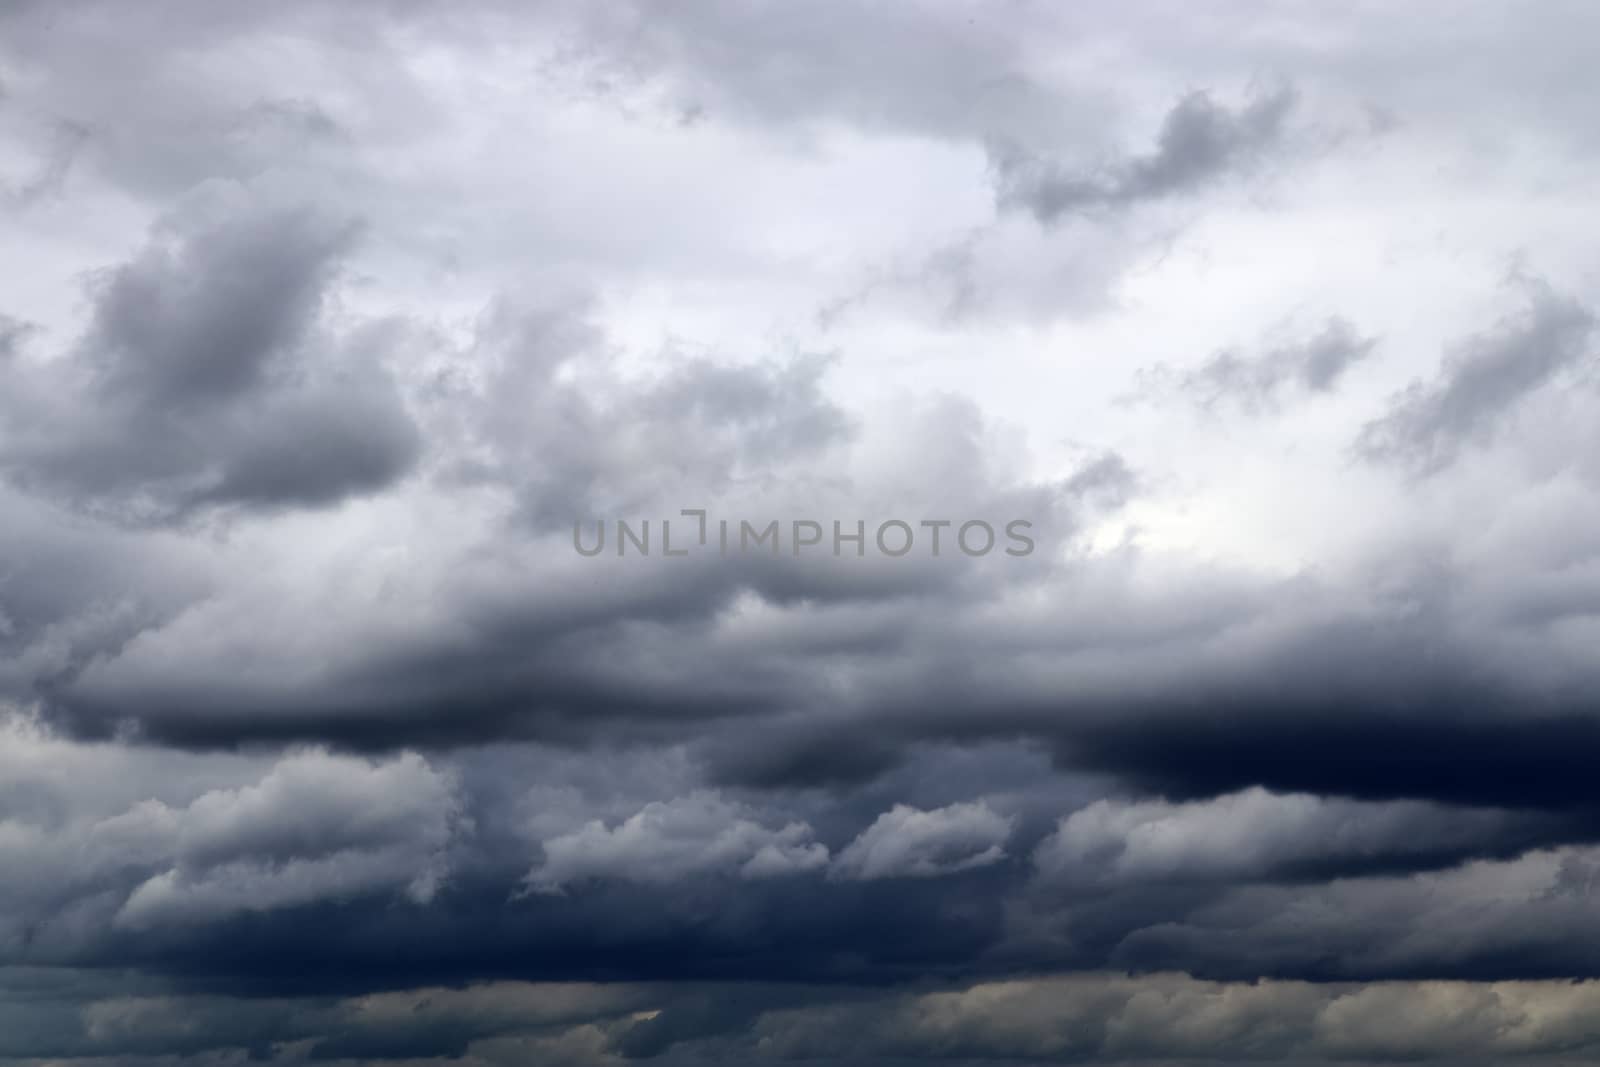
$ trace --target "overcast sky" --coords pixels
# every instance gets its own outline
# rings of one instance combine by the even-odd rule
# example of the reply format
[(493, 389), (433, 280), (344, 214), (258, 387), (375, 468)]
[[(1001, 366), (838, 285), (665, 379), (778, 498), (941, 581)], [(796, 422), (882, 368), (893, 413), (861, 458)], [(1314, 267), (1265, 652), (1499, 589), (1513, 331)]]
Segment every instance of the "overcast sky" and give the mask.
[[(1600, 11), (1585, 0), (1377, 3), (683, 2), (0, 0), (0, 1063), (430, 1065), (1176, 1063), (1579, 1063), (1600, 1060), (1600, 256), (1593, 219), (1600, 188)], [(652, 527), (652, 552), (617, 554), (616, 521)], [(996, 531), (992, 551), (962, 552), (965, 523)], [(797, 551), (795, 523), (816, 523), (822, 546)], [(736, 543), (776, 520), (779, 547)]]

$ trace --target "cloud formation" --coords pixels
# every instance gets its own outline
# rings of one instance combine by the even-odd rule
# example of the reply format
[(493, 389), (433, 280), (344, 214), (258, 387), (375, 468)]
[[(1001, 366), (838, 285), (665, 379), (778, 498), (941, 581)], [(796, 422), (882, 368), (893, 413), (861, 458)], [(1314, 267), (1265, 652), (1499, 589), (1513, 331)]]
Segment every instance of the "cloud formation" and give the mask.
[(1534, 285), (1526, 310), (1461, 343), (1444, 361), (1433, 382), (1415, 382), (1391, 399), (1389, 411), (1365, 424), (1356, 443), (1357, 452), (1368, 460), (1394, 462), (1419, 474), (1431, 474), (1455, 461), (1464, 448), (1487, 441), (1505, 420), (1513, 416), (1519, 400), (1590, 358), (1589, 340), (1595, 322), (1591, 310), (1572, 299)]
[[(0, 865), (0, 1062), (145, 1065), (886, 1062), (1572, 1063), (1592, 1060), (1596, 945), (1600, 455), (1590, 235), (1596, 14), (1580, 5), (1247, 10), (926, 2), (408, 4), (0, 3)], [(651, 551), (578, 552), (574, 524), (651, 524)], [(867, 551), (795, 553), (786, 531), (860, 524)], [(1027, 522), (1031, 552), (962, 552), (959, 530)], [(720, 546), (718, 520), (786, 530), (783, 546)], [(872, 551), (873, 530), (912, 527), (915, 552)]]
[(832, 871), (841, 878), (866, 880), (903, 877), (935, 877), (994, 864), (1005, 858), (1004, 844), (1011, 834), (1012, 821), (979, 802), (954, 804), (931, 811), (923, 811), (901, 804), (880, 816), (839, 854)]
[(704, 873), (733, 873), (742, 878), (762, 878), (813, 870), (828, 863), (828, 848), (812, 840), (812, 828), (797, 821), (770, 828), (753, 818), (752, 814), (710, 792), (701, 792), (664, 802), (653, 802), (611, 829), (599, 820), (541, 843), (545, 859), (528, 875), (528, 883), (539, 892), (558, 892), (567, 884), (587, 879), (609, 878), (649, 883), (670, 883)]
[(1280, 141), (1295, 98), (1292, 90), (1281, 88), (1258, 95), (1232, 110), (1204, 91), (1190, 92), (1175, 103), (1162, 120), (1153, 151), (1118, 160), (1091, 171), (1077, 171), (1006, 148), (994, 153), (998, 202), (1001, 208), (1026, 210), (1042, 223), (1051, 223), (1064, 216), (1096, 209), (1116, 210), (1195, 191), (1210, 183), (1246, 171)]
[(1378, 340), (1361, 336), (1347, 320), (1333, 317), (1320, 330), (1303, 339), (1274, 346), (1252, 357), (1233, 350), (1218, 351), (1197, 367), (1180, 371), (1163, 364), (1146, 370), (1143, 396), (1155, 399), (1168, 392), (1178, 394), (1206, 412), (1216, 413), (1228, 406), (1249, 413), (1272, 411), (1291, 394), (1311, 395), (1332, 393), (1350, 368), (1370, 356)]
[(419, 437), (376, 353), (383, 333), (341, 338), (319, 331), (328, 285), (355, 231), (316, 207), (280, 203), (274, 192), (220, 183), (201, 187), (179, 211), (162, 220), (135, 259), (92, 277), (92, 321), (81, 341), (67, 355), (26, 365), (12, 357), (5, 438), (0, 439), (0, 461), (15, 484), (67, 497), (86, 507), (131, 521), (166, 521), (212, 507), (274, 508), (333, 504), (345, 496), (379, 490), (404, 474), (418, 455)]

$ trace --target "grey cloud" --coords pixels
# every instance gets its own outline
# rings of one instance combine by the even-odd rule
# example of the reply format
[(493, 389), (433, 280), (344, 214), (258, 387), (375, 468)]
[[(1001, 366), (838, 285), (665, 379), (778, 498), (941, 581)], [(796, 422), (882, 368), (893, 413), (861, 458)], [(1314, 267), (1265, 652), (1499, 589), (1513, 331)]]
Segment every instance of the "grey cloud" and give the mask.
[(138, 885), (117, 914), (117, 923), (135, 926), (174, 921), (202, 921), (244, 910), (264, 910), (335, 894), (351, 894), (397, 886), (418, 901), (430, 900), (446, 873), (446, 852), (461, 820), (454, 784), (413, 753), (377, 766), (312, 751), (286, 757), (254, 787), (204, 794), (180, 812), (152, 802), (124, 815), (150, 836), (170, 835), (174, 864)]
[(0, 442), (0, 458), (13, 482), (73, 499), (80, 505), (136, 521), (170, 521), (211, 505), (262, 508), (323, 505), (388, 485), (406, 472), (419, 453), (420, 439), (371, 343), (331, 334), (321, 320), (329, 285), (354, 232), (349, 223), (312, 208), (288, 203), (272, 191), (218, 183), (203, 189), (152, 233), (150, 243), (130, 263), (101, 273), (93, 283), (94, 319), (74, 350), (51, 361), (25, 363), (14, 357), (6, 368), (8, 428)]
[[(211, 3), (0, 2), (0, 166), (18, 239), (0, 246), (12, 316), (0, 331), (0, 1057), (128, 1064), (761, 1062), (1336, 1062), (1593, 1060), (1593, 986), (1530, 981), (1598, 975), (1595, 627), (1600, 608), (1590, 314), (1577, 300), (1591, 262), (1580, 221), (1593, 166), (1594, 15), (1578, 9), (1213, 12), (1032, 4), (806, 4)], [(1034, 520), (1031, 556), (578, 558), (571, 520), (676, 516), (684, 506), (731, 518)], [(1355, 392), (1471, 314), (1485, 268), (1520, 247), (1552, 271), (1523, 314), (1469, 340), (1365, 430), (1358, 455), (1434, 479), (1421, 487), (1339, 464), (1321, 445), (1352, 438)], [(1174, 353), (1197, 331), (1245, 340), (1153, 372), (1152, 389), (1214, 410), (1307, 408), (1314, 421), (1172, 419), (1104, 404), (1151, 348)], [(1304, 318), (1322, 300), (1361, 323)]]
[[(1040, 16), (1018, 9), (1013, 20), (991, 21), (974, 17), (980, 9), (964, 3), (945, 5), (914, 3), (898, 9), (864, 10), (853, 4), (826, 3), (799, 10), (718, 2), (669, 18), (649, 4), (627, 3), (603, 12), (581, 7), (564, 10), (573, 43), (552, 65), (574, 89), (623, 104), (660, 92), (678, 116), (722, 118), (763, 125), (831, 117), (861, 126), (957, 137), (998, 130), (1012, 135), (1039, 134), (1060, 126), (1063, 116), (1050, 106), (1053, 94), (1028, 52), (1027, 27)], [(855, 32), (841, 37), (835, 30), (841, 17), (854, 23)]]
[(1139, 476), (1122, 456), (1113, 451), (1095, 457), (1069, 476), (1063, 484), (1063, 490), (1072, 497), (1099, 505), (1115, 508), (1128, 502), (1139, 489)]
[(1514, 850), (1540, 840), (1539, 819), (1490, 810), (1453, 810), (1416, 802), (1374, 803), (1271, 793), (1258, 787), (1210, 800), (1184, 802), (1099, 800), (1061, 819), (1056, 830), (1037, 845), (1032, 858), (1042, 880), (1053, 884), (1099, 887), (1167, 882), (1234, 883), (1247, 880), (1315, 878), (1330, 870), (1354, 872), (1368, 866), (1449, 864), (1500, 837)]
[(443, 375), (434, 394), (432, 417), (440, 440), (453, 440), (458, 457), (442, 469), (447, 479), (510, 486), (521, 513), (535, 528), (566, 530), (579, 517), (632, 517), (651, 505), (666, 506), (669, 515), (756, 476), (769, 480), (793, 460), (809, 458), (849, 438), (852, 422), (821, 390), (826, 359), (805, 355), (786, 362), (728, 364), (703, 358), (663, 359), (664, 371), (639, 379), (616, 368), (606, 339), (590, 322), (584, 296), (496, 302), (479, 318), (473, 344), (474, 373)]
[(670, 882), (701, 874), (722, 873), (747, 878), (764, 878), (815, 870), (826, 865), (829, 849), (813, 840), (810, 826), (794, 821), (775, 826), (764, 825), (756, 814), (711, 792), (699, 792), (669, 801), (651, 803), (613, 828), (597, 821), (543, 842), (544, 859), (526, 878), (536, 892), (559, 892), (574, 882), (603, 878), (648, 882)]
[[(311, 750), (289, 754), (261, 771), (249, 765), (213, 769), (204, 777), (145, 779), (147, 793), (93, 798), (92, 775), (117, 774), (123, 789), (138, 789), (140, 761), (104, 748), (74, 749), (12, 719), (5, 734), (18, 762), (43, 760), (67, 773), (49, 774), (13, 766), (4, 802), (11, 816), (0, 851), (7, 859), (0, 895), (8, 904), (0, 938), (8, 955), (31, 944), (63, 947), (100, 925), (137, 930), (217, 921), (231, 915), (293, 907), (318, 900), (395, 892), (430, 900), (447, 873), (449, 848), (466, 828), (455, 781), (412, 753), (377, 764)], [(241, 786), (223, 785), (230, 777), (256, 774), (259, 779)]]
[(837, 855), (830, 873), (839, 878), (867, 880), (906, 877), (936, 877), (997, 863), (1005, 858), (1004, 846), (1013, 829), (1013, 820), (996, 812), (981, 802), (959, 803), (926, 812), (900, 803), (877, 819)]
[[(672, 1064), (814, 1060), (863, 1065), (935, 1056), (968, 1064), (1026, 1059), (1032, 1062), (1283, 1062), (1374, 1064), (1432, 1059), (1463, 1063), (1593, 1062), (1594, 983), (1518, 982), (1395, 982), (1376, 985), (1206, 982), (1174, 974), (1037, 976), (908, 991), (743, 988), (745, 1004), (730, 1004), (733, 987), (594, 986), (523, 983), (482, 984), (460, 989), (424, 988), (364, 998), (249, 1001), (171, 994), (92, 999), (51, 1039), (22, 1030), (6, 1050), (58, 1057), (131, 1049), (147, 1056), (242, 1052), (267, 1034), (293, 1035), (298, 1048), (278, 1048), (274, 1062), (377, 1062), (406, 1049), (473, 1067), (522, 1062), (596, 1064), (652, 1055)], [(72, 1002), (51, 991), (38, 1005), (53, 1015)]]
[(8, 361), (16, 357), (24, 342), (33, 331), (29, 324), (8, 316), (0, 315), (0, 361)]
[(1593, 1031), (1583, 1020), (1596, 993), (1592, 985), (1564, 986), (1554, 983), (1399, 983), (1362, 987), (1266, 982), (1246, 986), (1204, 982), (1173, 975), (1123, 976), (1040, 977), (982, 984), (965, 989), (903, 995), (884, 1002), (772, 1011), (758, 1021), (751, 1038), (780, 1056), (832, 1058), (875, 1054), (887, 1058), (937, 1055), (976, 1062), (1015, 1058), (1036, 1062), (1381, 1062), (1439, 1057), (1469, 1062), (1515, 1062), (1524, 1056), (1592, 1056)]
[[(955, 605), (986, 599), (982, 574), (1019, 582), (1040, 579), (1052, 569), (1048, 545), (1065, 543), (1087, 516), (1116, 504), (1127, 490), (1125, 465), (1103, 456), (1052, 484), (1018, 484), (989, 454), (983, 424), (967, 406), (951, 403), (906, 416), (885, 463), (841, 488), (828, 488), (823, 463), (797, 464), (793, 483), (760, 478), (719, 507), (710, 478), (742, 454), (718, 443), (701, 472), (707, 492), (691, 501), (731, 517), (869, 514), (867, 505), (908, 515), (988, 515), (997, 531), (1015, 516), (1031, 517), (1041, 547), (1035, 558), (970, 560), (946, 548), (942, 558), (860, 560), (798, 559), (791, 554), (642, 561), (643, 567), (577, 558), (571, 544), (571, 511), (557, 532), (528, 541), (524, 526), (508, 536), (498, 518), (466, 544), (426, 556), (385, 594), (392, 609), (410, 604), (403, 652), (388, 643), (386, 622), (346, 601), (342, 608), (320, 603), (331, 591), (311, 587), (291, 603), (277, 582), (244, 583), (143, 634), (121, 652), (40, 686), (53, 715), (87, 734), (124, 727), (188, 744), (231, 744), (243, 737), (318, 740), (387, 748), (402, 732), (420, 743), (465, 743), (507, 733), (587, 745), (603, 734), (671, 736), (707, 719), (748, 720), (825, 705), (839, 683), (811, 665), (841, 651), (839, 623), (866, 639), (902, 646), (910, 635), (900, 620), (919, 615), (920, 596)], [(676, 462), (670, 422), (633, 427), (656, 444), (636, 453), (643, 472)], [(529, 490), (521, 470), (511, 464), (474, 485), (505, 491), (513, 514), (523, 514)], [(757, 376), (763, 425), (788, 425), (784, 412), (813, 410), (809, 377), (796, 402), (767, 407), (768, 379)], [(752, 597), (770, 607), (771, 627), (730, 628), (727, 612)], [(604, 481), (613, 491), (635, 489), (668, 515), (686, 501), (658, 495), (664, 487), (619, 476)], [(313, 671), (294, 667), (294, 652), (313, 635), (331, 652)], [(275, 652), (261, 646), (264, 617), (298, 618)], [(250, 646), (252, 662), (285, 667), (238, 673), (221, 667)], [(468, 619), (475, 639), (464, 643), (451, 636)], [(807, 475), (824, 489), (807, 495)]]
[(1287, 886), (1242, 886), (1194, 902), (1166, 921), (1120, 931), (1113, 958), (1118, 966), (1159, 970), (1163, 960), (1183, 959), (1185, 970), (1214, 977), (1238, 976), (1289, 967), (1325, 980), (1417, 977), (1421, 974), (1469, 981), (1497, 977), (1547, 978), (1568, 975), (1588, 966), (1593, 942), (1594, 850), (1590, 845), (1532, 852), (1511, 860), (1479, 860), (1444, 871)]
[(1169, 392), (1179, 394), (1205, 411), (1214, 412), (1230, 405), (1248, 413), (1269, 411), (1279, 406), (1290, 392), (1308, 395), (1331, 393), (1352, 367), (1369, 357), (1377, 343), (1376, 338), (1360, 335), (1349, 321), (1334, 316), (1317, 333), (1298, 341), (1280, 344), (1254, 356), (1229, 349), (1218, 352), (1197, 367), (1179, 370), (1163, 364), (1141, 371), (1142, 397), (1156, 399)]
[[(136, 1049), (143, 1055), (218, 1053), (217, 1064), (268, 1034), (294, 1036), (297, 1047), (279, 1047), (273, 1062), (384, 1062), (405, 1050), (472, 1067), (528, 1062), (595, 1065), (651, 1056), (673, 1065), (818, 1059), (854, 1066), (936, 1057), (961, 1062), (1111, 1062), (1142, 1064), (1237, 1062), (1386, 1063), (1426, 1060), (1478, 1064), (1594, 1062), (1595, 983), (1519, 982), (1395, 982), (1370, 985), (1203, 981), (1175, 974), (1094, 974), (1049, 974), (920, 990), (790, 989), (716, 986), (484, 984), (459, 989), (421, 988), (363, 998), (248, 1001), (171, 994), (91, 999), (54, 1039), (26, 1033), (8, 1045), (25, 1055), (90, 1056), (111, 1049)], [(51, 1013), (70, 1003), (54, 991), (41, 1005)]]
[(1358, 454), (1369, 461), (1394, 463), (1418, 475), (1433, 474), (1455, 462), (1465, 448), (1487, 442), (1515, 412), (1520, 400), (1554, 381), (1589, 357), (1594, 315), (1587, 307), (1546, 287), (1534, 285), (1526, 309), (1460, 344), (1444, 361), (1436, 378), (1430, 383), (1416, 382), (1393, 398), (1388, 412), (1366, 424), (1354, 445)]
[(7, 106), (5, 84), (0, 81), (0, 123), (21, 127), (16, 138), (28, 145), (33, 157), (30, 166), (0, 175), (0, 205), (13, 210), (25, 210), (42, 199), (59, 195), (89, 134), (87, 129), (74, 121), (43, 116), (18, 116)]
[(1203, 90), (1188, 94), (1176, 103), (1162, 121), (1154, 151), (1106, 165), (1098, 170), (1076, 171), (1013, 147), (1000, 147), (991, 151), (997, 178), (997, 198), (1001, 208), (1026, 210), (1043, 223), (1051, 223), (1064, 216), (1097, 209), (1117, 209), (1196, 191), (1213, 182), (1246, 171), (1281, 140), (1295, 97), (1286, 87), (1258, 95), (1232, 111)]

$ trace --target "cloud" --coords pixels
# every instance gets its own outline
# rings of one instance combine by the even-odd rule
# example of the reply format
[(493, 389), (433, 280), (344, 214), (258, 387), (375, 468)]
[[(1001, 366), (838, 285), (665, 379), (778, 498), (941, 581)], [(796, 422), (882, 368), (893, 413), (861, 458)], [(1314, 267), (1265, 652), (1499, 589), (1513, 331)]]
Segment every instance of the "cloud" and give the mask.
[(987, 983), (964, 989), (906, 995), (871, 1004), (774, 1011), (760, 1020), (752, 1037), (778, 1056), (827, 1058), (872, 1055), (912, 1058), (936, 1055), (978, 1062), (1018, 1059), (1040, 1062), (1188, 1062), (1196, 1059), (1235, 1062), (1383, 1062), (1439, 1057), (1494, 1057), (1497, 1063), (1523, 1056), (1577, 1054), (1595, 1038), (1584, 1017), (1597, 993), (1590, 982), (1569, 987), (1554, 983), (1396, 983), (1357, 988), (1269, 982), (1246, 985), (1208, 983), (1174, 975), (1123, 976), (1089, 975)]
[(1196, 368), (1178, 370), (1162, 364), (1141, 372), (1143, 397), (1155, 399), (1169, 393), (1180, 395), (1208, 413), (1232, 406), (1250, 414), (1274, 409), (1290, 394), (1312, 395), (1332, 393), (1349, 370), (1371, 354), (1377, 343), (1375, 338), (1361, 336), (1346, 319), (1330, 318), (1320, 331), (1304, 339), (1275, 346), (1253, 357), (1230, 350), (1219, 351)]
[(160, 924), (206, 922), (240, 912), (271, 910), (322, 899), (400, 890), (420, 904), (430, 901), (446, 875), (447, 849), (462, 825), (454, 784), (414, 753), (378, 765), (311, 751), (284, 758), (256, 786), (204, 794), (180, 811), (152, 801), (96, 828), (168, 839), (173, 864), (138, 885), (116, 915), (116, 923), (135, 928)]
[(1501, 977), (1544, 978), (1584, 973), (1591, 965), (1594, 847), (1571, 846), (1531, 852), (1510, 860), (1478, 860), (1437, 872), (1335, 880), (1301, 885), (1245, 886), (1191, 900), (1181, 917), (1122, 930), (1113, 957), (1119, 967), (1160, 970), (1163, 961), (1179, 960), (1190, 973), (1220, 978), (1291, 969), (1302, 975), (1326, 980), (1431, 977), (1477, 982)]
[(507, 486), (516, 496), (520, 517), (536, 529), (569, 531), (575, 518), (633, 516), (656, 504), (674, 513), (747, 481), (826, 454), (830, 447), (849, 442), (851, 418), (825, 395), (821, 382), (829, 361), (817, 355), (736, 364), (664, 353), (656, 372), (636, 379), (617, 366), (604, 335), (593, 326), (590, 299), (579, 294), (520, 303), (498, 299), (479, 317), (468, 356), (469, 373), (446, 372), (437, 383), (431, 411), (434, 442), (453, 445), (441, 472), (451, 482)]
[[(286, 755), (264, 769), (257, 781), (236, 787), (207, 787), (217, 769), (196, 780), (194, 765), (166, 769), (167, 780), (142, 779), (140, 761), (118, 757), (114, 749), (73, 749), (13, 721), (7, 734), (24, 758), (46, 761), (52, 771), (13, 774), (0, 848), (9, 869), (0, 889), (10, 912), (0, 934), (16, 934), (12, 922), (47, 942), (48, 912), (89, 907), (73, 924), (110, 905), (103, 921), (132, 931), (172, 925), (204, 925), (237, 914), (288, 908), (321, 900), (401, 892), (422, 903), (432, 898), (447, 873), (449, 848), (467, 827), (454, 780), (414, 753), (375, 763), (311, 750)], [(107, 796), (94, 799), (95, 783), (83, 775), (114, 775)], [(248, 764), (230, 769), (234, 775), (251, 773)]]
[(1003, 209), (1026, 210), (1042, 223), (1052, 223), (1065, 216), (1097, 209), (1122, 209), (1146, 202), (1195, 192), (1211, 183), (1246, 171), (1279, 143), (1296, 97), (1288, 88), (1281, 88), (1254, 97), (1234, 111), (1216, 102), (1208, 92), (1196, 91), (1181, 98), (1163, 118), (1154, 151), (1117, 161), (1095, 171), (1074, 171), (1009, 147), (991, 152), (997, 179), (997, 201)]
[[(1594, 14), (1361, 7), (1248, 12), (963, 3), (449, 4), (154, 1), (156, 19), (104, 0), (61, 5), (0, 2), (0, 278), (0, 971), (0, 1059), (132, 1063), (668, 1063), (984, 1061), (1263, 1062), (1583, 1058), (1594, 1048), (1588, 978), (1600, 973), (1596, 925), (1600, 472), (1585, 213), (1592, 198)], [(685, 507), (715, 518), (865, 524), (869, 551), (580, 557), (572, 520), (676, 521)], [(872, 553), (870, 528), (885, 520), (1032, 521), (1032, 554)], [(1486, 324), (1511, 249), (1542, 271), (1514, 315)], [(1219, 415), (1195, 419), (1116, 399), (1140, 366), (1147, 396)]]
[(594, 820), (575, 831), (543, 841), (544, 859), (526, 878), (537, 892), (557, 892), (576, 882), (606, 878), (649, 883), (674, 881), (707, 874), (732, 874), (749, 880), (800, 873), (826, 866), (829, 849), (812, 839), (811, 827), (795, 820), (773, 828), (762, 823), (757, 813), (707, 790), (672, 800), (651, 803), (613, 828)]
[(981, 802), (955, 804), (927, 812), (900, 803), (883, 814), (838, 854), (829, 873), (838, 878), (861, 880), (938, 877), (997, 863), (1005, 858), (1004, 845), (1011, 834), (1014, 822)]
[[(735, 988), (717, 985), (486, 983), (457, 989), (423, 988), (326, 1001), (158, 995), (97, 998), (62, 1018), (48, 1038), (23, 1029), (8, 1030), (0, 1052), (61, 1058), (135, 1048), (150, 1056), (222, 1054), (245, 1051), (263, 1034), (294, 1035), (296, 1046), (278, 1051), (285, 1062), (382, 1062), (398, 1050), (483, 1067), (537, 1054), (540, 1062), (607, 1063), (650, 1054), (688, 1065), (725, 1061), (731, 1052), (742, 1062), (787, 1062), (803, 1057), (853, 1065), (900, 1059), (960, 1056), (962, 1062), (1120, 1062), (1159, 1064), (1203, 1061), (1353, 1063), (1417, 1062), (1593, 1062), (1595, 982), (1391, 982), (1364, 986), (1286, 982), (1222, 983), (1167, 973), (1134, 976), (1088, 972), (955, 984), (927, 990), (789, 990), (743, 987), (748, 1010), (728, 1003)], [(56, 1018), (63, 1001), (34, 989), (34, 1010)]]
[(1542, 832), (1558, 831), (1537, 819), (1488, 810), (1454, 811), (1416, 802), (1365, 803), (1298, 794), (1280, 795), (1256, 787), (1210, 800), (1185, 802), (1099, 800), (1067, 816), (1036, 847), (1032, 858), (1041, 878), (1050, 883), (1094, 887), (1162, 883), (1236, 883), (1249, 880), (1297, 880), (1383, 869), (1390, 864), (1418, 870), (1434, 862), (1445, 867), (1503, 837), (1510, 855), (1538, 843)]
[(408, 471), (420, 451), (419, 437), (373, 347), (382, 337), (337, 337), (323, 320), (330, 285), (356, 233), (352, 223), (268, 189), (218, 182), (197, 190), (182, 209), (166, 217), (134, 259), (95, 276), (93, 322), (75, 348), (59, 358), (25, 365), (12, 359), (6, 401), (8, 427), (0, 442), (0, 464), (15, 484), (73, 500), (79, 506), (131, 521), (168, 521), (216, 507), (259, 509), (321, 506), (387, 486)]
[[(23, 139), (31, 143), (34, 157), (28, 166), (0, 171), (0, 206), (15, 212), (25, 211), (42, 200), (60, 195), (71, 170), (89, 135), (88, 130), (78, 123), (66, 120), (29, 116), (19, 124), (24, 127)], [(0, 83), (0, 117), (12, 118), (4, 115), (4, 85)]]
[(1526, 309), (1489, 330), (1464, 341), (1447, 357), (1432, 383), (1415, 382), (1391, 399), (1389, 411), (1365, 424), (1355, 444), (1357, 454), (1372, 462), (1393, 463), (1417, 475), (1434, 474), (1456, 461), (1465, 448), (1487, 442), (1515, 413), (1520, 401), (1586, 360), (1595, 317), (1585, 306), (1544, 286), (1533, 285)]

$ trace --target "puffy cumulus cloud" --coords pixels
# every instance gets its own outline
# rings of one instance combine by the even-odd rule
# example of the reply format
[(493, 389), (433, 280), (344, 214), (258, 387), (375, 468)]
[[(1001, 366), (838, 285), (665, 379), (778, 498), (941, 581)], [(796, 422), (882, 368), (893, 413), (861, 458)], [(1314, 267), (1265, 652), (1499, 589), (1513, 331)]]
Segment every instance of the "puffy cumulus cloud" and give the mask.
[(1014, 820), (991, 809), (987, 804), (981, 801), (955, 804), (926, 812), (900, 803), (880, 816), (837, 855), (830, 873), (839, 878), (865, 880), (907, 877), (926, 878), (947, 875), (1000, 862), (1006, 855), (1004, 846), (1013, 829)]
[(451, 845), (468, 826), (455, 779), (414, 753), (374, 762), (305, 749), (276, 759), (176, 759), (160, 753), (130, 755), (111, 745), (80, 746), (54, 739), (24, 719), (10, 718), (5, 731), (13, 765), (4, 792), (6, 816), (0, 823), (0, 852), (7, 870), (0, 883), (7, 919), (0, 929), (7, 952), (69, 953), (90, 947), (117, 927), (133, 930), (215, 922), (230, 915), (400, 892), (423, 904), (432, 898), (447, 874)]
[(352, 222), (268, 186), (216, 183), (202, 186), (152, 230), (150, 241), (131, 261), (93, 276), (93, 321), (74, 349), (53, 359), (25, 362), (14, 356), (7, 369), (6, 430), (0, 438), (0, 462), (13, 482), (123, 519), (165, 521), (213, 507), (267, 508), (324, 505), (385, 487), (406, 472), (417, 456), (421, 441), (381, 360), (381, 327), (338, 337), (324, 319), (329, 286), (355, 233)]
[(142, 833), (170, 839), (171, 866), (138, 885), (118, 912), (116, 922), (134, 927), (173, 922), (204, 922), (238, 912), (271, 910), (325, 898), (401, 889), (419, 904), (430, 901), (447, 873), (447, 850), (462, 821), (453, 782), (414, 753), (376, 764), (310, 751), (285, 757), (259, 784), (241, 789), (206, 793), (179, 812), (154, 802), (109, 822), (117, 833)]
[(665, 884), (705, 874), (730, 874), (751, 880), (816, 870), (828, 864), (828, 847), (813, 840), (812, 827), (796, 820), (775, 826), (764, 825), (757, 812), (710, 791), (698, 791), (682, 798), (651, 803), (612, 828), (597, 819), (576, 830), (542, 841), (543, 861), (528, 874), (527, 883), (538, 892), (559, 892), (572, 883), (602, 879)]

